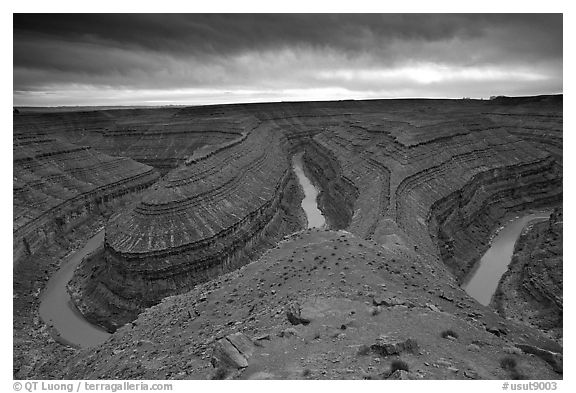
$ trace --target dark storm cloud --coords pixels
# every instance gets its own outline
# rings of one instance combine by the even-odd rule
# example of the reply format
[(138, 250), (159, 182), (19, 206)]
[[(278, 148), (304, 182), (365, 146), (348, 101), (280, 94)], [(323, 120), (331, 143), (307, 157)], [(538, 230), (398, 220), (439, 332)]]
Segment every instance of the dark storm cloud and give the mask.
[[(375, 83), (385, 90), (388, 79), (385, 72), (416, 64), (425, 65), (424, 75), (439, 72), (435, 65), (441, 65), (446, 72), (454, 72), (454, 67), (477, 68), (487, 74), (520, 68), (524, 71), (561, 81), (562, 43), (562, 16), (558, 14), (494, 15), (420, 14), (258, 14), (164, 15), (160, 14), (46, 15), (16, 14), (14, 18), (14, 89), (21, 92), (80, 86), (133, 89), (207, 88), (230, 89), (269, 89), (274, 84), (285, 88), (320, 87), (327, 86), (361, 90)], [(427, 84), (424, 77), (407, 82), (417, 85)]]

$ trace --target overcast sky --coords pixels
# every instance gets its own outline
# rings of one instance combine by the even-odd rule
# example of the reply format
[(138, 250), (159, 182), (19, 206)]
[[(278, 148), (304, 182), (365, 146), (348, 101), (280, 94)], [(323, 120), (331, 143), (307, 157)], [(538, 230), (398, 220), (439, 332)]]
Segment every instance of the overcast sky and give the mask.
[(19, 106), (88, 105), (146, 105), (191, 104), (293, 100), (314, 100), (411, 97), (488, 97), (492, 95), (524, 95), (562, 93), (562, 37), (563, 23), (561, 14), (487, 15), (425, 14), (268, 14), (207, 15), (193, 14), (163, 15), (159, 14), (43, 15), (14, 14), (14, 104)]

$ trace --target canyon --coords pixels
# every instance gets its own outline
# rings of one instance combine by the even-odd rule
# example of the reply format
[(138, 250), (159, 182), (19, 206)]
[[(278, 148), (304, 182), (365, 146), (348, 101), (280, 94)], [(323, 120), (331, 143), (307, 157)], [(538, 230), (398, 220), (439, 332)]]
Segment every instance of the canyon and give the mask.
[[(459, 287), (488, 248), (494, 231), (512, 214), (562, 207), (562, 95), (481, 100), (385, 100), (273, 103), (81, 111), (22, 111), (14, 117), (14, 263), (15, 320), (14, 375), (18, 378), (213, 378), (215, 371), (228, 378), (380, 378), (391, 357), (376, 349), (373, 355), (357, 355), (361, 345), (377, 348), (381, 335), (418, 341), (419, 349), (401, 355), (411, 366), (403, 377), (442, 379), (509, 378), (499, 359), (514, 355), (522, 375), (535, 379), (561, 379), (561, 340), (545, 331), (550, 323), (538, 323), (540, 312), (528, 324), (509, 309), (519, 300), (502, 300), (493, 308), (480, 305)], [(38, 296), (62, 257), (93, 235), (104, 224), (104, 243), (80, 263), (67, 289), (85, 319), (113, 333), (106, 342), (93, 348), (65, 348), (50, 339), (49, 330), (37, 314)], [(557, 304), (556, 326), (561, 315), (561, 227), (555, 227), (553, 248), (537, 260), (555, 258), (542, 283), (541, 264), (525, 263), (523, 279), (512, 269), (502, 285), (538, 288), (539, 296)], [(217, 356), (227, 336), (243, 334), (253, 346), (245, 366), (223, 368)], [(319, 192), (316, 201), (326, 223), (322, 228), (306, 228), (309, 221), (302, 204), (306, 194), (292, 163), (297, 156), (303, 173)], [(537, 235), (520, 237), (524, 250), (550, 244)], [(309, 323), (292, 325), (299, 318), (284, 316), (297, 302)], [(461, 332), (453, 341), (441, 336), (446, 328)], [(54, 351), (39, 350), (47, 341)]]

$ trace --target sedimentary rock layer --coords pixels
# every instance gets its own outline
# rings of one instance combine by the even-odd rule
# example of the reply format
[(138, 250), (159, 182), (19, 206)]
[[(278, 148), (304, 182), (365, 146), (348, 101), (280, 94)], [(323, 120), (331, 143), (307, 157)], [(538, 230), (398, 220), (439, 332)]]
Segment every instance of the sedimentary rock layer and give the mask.
[(226, 114), (213, 107), (204, 107), (199, 109), (179, 108), (107, 110), (95, 111), (28, 113), (24, 112), (14, 118), (14, 132), (40, 132), (58, 136), (72, 143), (91, 147), (109, 155), (128, 157), (156, 168), (162, 175), (189, 159), (196, 150), (206, 146), (224, 144), (242, 137), (241, 132), (257, 125), (257, 119), (235, 111), (230, 111)]
[(56, 136), (45, 133), (15, 131), (13, 142), (14, 165), (13, 170), (13, 203), (14, 219), (13, 228), (14, 264), (25, 255), (34, 254), (44, 242), (70, 230), (81, 221), (112, 199), (131, 192), (142, 190), (154, 182), (160, 176), (153, 168), (123, 157), (112, 157), (85, 146), (81, 146), (69, 143)]
[(132, 319), (144, 308), (156, 303), (166, 296), (184, 291), (219, 274), (249, 261), (251, 257), (274, 245), (281, 237), (296, 230), (302, 226), (297, 214), (299, 189), (280, 140), (265, 129), (256, 129), (239, 143), (229, 145), (226, 150), (195, 160), (171, 172), (149, 192), (135, 208), (112, 218), (106, 228), (104, 263), (87, 281), (80, 282), (72, 291), (80, 306), (91, 319), (103, 322), (107, 319), (106, 327), (111, 329)]

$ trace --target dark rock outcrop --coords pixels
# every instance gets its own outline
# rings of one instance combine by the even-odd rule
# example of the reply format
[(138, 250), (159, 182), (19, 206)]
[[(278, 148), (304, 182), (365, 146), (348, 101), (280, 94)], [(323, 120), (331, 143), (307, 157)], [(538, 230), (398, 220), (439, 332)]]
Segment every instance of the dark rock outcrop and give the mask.
[(418, 344), (415, 340), (410, 338), (406, 339), (401, 339), (391, 336), (382, 336), (377, 339), (375, 343), (370, 345), (370, 349), (375, 353), (381, 356), (385, 357), (393, 355), (399, 355), (405, 352), (413, 353), (413, 354), (418, 352)]

